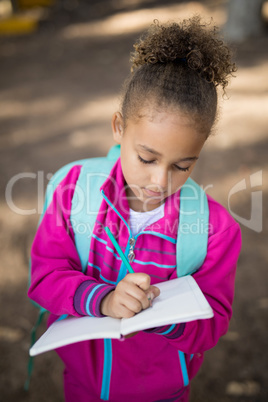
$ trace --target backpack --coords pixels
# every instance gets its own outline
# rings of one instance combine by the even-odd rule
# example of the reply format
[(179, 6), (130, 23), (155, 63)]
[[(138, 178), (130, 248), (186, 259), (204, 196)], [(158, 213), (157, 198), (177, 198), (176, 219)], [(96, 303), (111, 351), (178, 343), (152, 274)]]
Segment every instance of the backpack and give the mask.
[[(82, 165), (80, 173), (74, 193), (70, 219), (72, 223), (75, 215), (75, 225), (73, 225), (75, 243), (81, 263), (83, 273), (85, 273), (87, 266), (92, 232), (101, 202), (103, 198), (101, 192), (95, 190), (100, 188), (109, 175), (113, 166), (120, 155), (120, 146), (116, 145), (111, 148), (106, 157), (93, 158), (76, 161), (68, 164), (64, 166), (54, 174), (47, 187), (43, 210), (39, 221), (39, 225), (46, 211), (52, 200), (55, 189), (68, 173), (73, 166), (78, 165)], [(176, 248), (177, 262), (177, 277), (193, 274), (204, 262), (207, 252), (209, 211), (207, 198), (203, 189), (189, 177), (182, 187), (180, 195), (180, 207), (178, 232)], [(39, 309), (39, 315), (36, 323), (31, 332), (31, 345), (35, 344), (36, 336), (36, 331), (42, 320), (44, 315), (47, 310), (33, 302)], [(33, 357), (30, 357), (28, 367), (28, 378), (25, 384), (25, 389), (28, 389), (30, 377), (33, 369)], [(92, 229), (89, 235), (79, 230), (80, 224)], [(78, 189), (89, 189), (87, 195), (87, 199)], [(64, 319), (68, 315), (63, 315), (58, 319)], [(29, 273), (29, 284), (30, 282), (30, 271)]]

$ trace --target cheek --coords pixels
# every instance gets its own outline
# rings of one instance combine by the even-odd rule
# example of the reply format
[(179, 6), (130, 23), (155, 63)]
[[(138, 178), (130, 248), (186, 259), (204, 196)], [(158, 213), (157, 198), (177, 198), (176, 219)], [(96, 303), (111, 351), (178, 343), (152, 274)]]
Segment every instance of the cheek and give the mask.
[(179, 190), (184, 184), (187, 180), (190, 175), (190, 170), (189, 172), (177, 174), (171, 176), (171, 184), (170, 182), (171, 193), (173, 194)]
[(137, 158), (135, 153), (130, 146), (129, 147), (127, 143), (125, 145), (125, 143), (121, 145), (121, 157), (122, 165), (124, 165), (129, 170), (131, 166), (134, 170), (137, 163)]
[(134, 184), (136, 185), (140, 178), (142, 174), (142, 170), (141, 170), (139, 161), (137, 159), (133, 153), (126, 153), (128, 154), (121, 153), (121, 162), (123, 174), (126, 181), (128, 185)]

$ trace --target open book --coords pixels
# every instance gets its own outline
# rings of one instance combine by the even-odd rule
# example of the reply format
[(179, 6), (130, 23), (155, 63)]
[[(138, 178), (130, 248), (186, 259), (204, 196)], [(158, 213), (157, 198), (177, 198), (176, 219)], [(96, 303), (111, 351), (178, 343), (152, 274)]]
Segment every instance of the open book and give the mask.
[(119, 319), (108, 317), (73, 317), (54, 322), (48, 329), (32, 347), (29, 353), (32, 356), (73, 343), (92, 339), (111, 338), (120, 339), (120, 337), (134, 332), (165, 325), (181, 323), (201, 319), (209, 318), (213, 316), (213, 311), (196, 282), (192, 276), (186, 276), (154, 285), (160, 289), (160, 295), (154, 299), (152, 306), (130, 318), (124, 319)]

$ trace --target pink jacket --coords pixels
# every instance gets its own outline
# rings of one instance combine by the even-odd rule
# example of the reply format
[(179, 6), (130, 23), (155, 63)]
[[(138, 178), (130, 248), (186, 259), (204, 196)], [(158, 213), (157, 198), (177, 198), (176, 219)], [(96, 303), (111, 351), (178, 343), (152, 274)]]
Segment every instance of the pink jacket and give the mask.
[[(123, 341), (113, 340), (96, 340), (83, 342), (58, 349), (58, 353), (66, 365), (66, 377), (76, 379), (92, 398), (87, 400), (134, 401), (138, 400), (142, 402), (168, 400), (173, 401), (178, 400), (183, 393), (189, 381), (197, 372), (203, 360), (203, 352), (216, 345), (220, 337), (226, 333), (231, 316), (236, 266), (241, 246), (240, 227), (222, 206), (208, 196), (210, 214), (208, 247), (207, 256), (201, 268), (193, 275), (214, 311), (214, 318), (156, 328), (138, 333), (136, 336)], [(72, 227), (76, 222), (70, 222), (70, 213), (75, 185), (80, 173), (81, 166), (74, 166), (58, 187), (38, 229), (32, 248), (32, 279), (29, 291), (29, 297), (52, 313), (49, 323), (53, 322), (59, 315), (66, 314), (77, 316), (101, 316), (100, 305), (103, 298), (126, 275), (126, 269), (103, 228), (108, 226), (118, 241), (121, 248), (128, 253), (131, 248), (133, 255), (131, 264), (135, 272), (144, 272), (150, 275), (152, 284), (171, 279), (176, 278), (176, 243), (178, 219), (179, 191), (168, 198), (165, 204), (165, 216), (133, 238), (128, 223), (129, 208), (124, 190), (124, 179), (119, 158), (114, 166), (109, 177), (102, 186), (103, 199), (94, 228), (90, 249), (87, 273), (83, 274), (74, 242), (74, 235)], [(117, 183), (121, 198), (116, 197), (113, 183)], [(66, 378), (66, 384), (72, 383)]]

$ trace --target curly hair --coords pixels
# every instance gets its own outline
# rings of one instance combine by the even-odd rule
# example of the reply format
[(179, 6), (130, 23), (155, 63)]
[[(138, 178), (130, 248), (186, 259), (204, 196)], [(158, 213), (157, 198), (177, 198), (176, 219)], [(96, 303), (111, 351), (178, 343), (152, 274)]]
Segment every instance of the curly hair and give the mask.
[(156, 106), (178, 108), (193, 118), (199, 125), (199, 130), (204, 132), (208, 136), (215, 121), (217, 109), (217, 87), (221, 86), (225, 90), (230, 78), (237, 69), (231, 59), (232, 55), (230, 49), (219, 37), (218, 28), (209, 24), (202, 23), (199, 15), (179, 23), (174, 22), (162, 25), (156, 20), (144, 35), (134, 45), (135, 52), (131, 53), (131, 60), (132, 64), (131, 73), (125, 83), (122, 105), (122, 112), (125, 123), (130, 117), (138, 119), (140, 110), (145, 104), (145, 100)]

